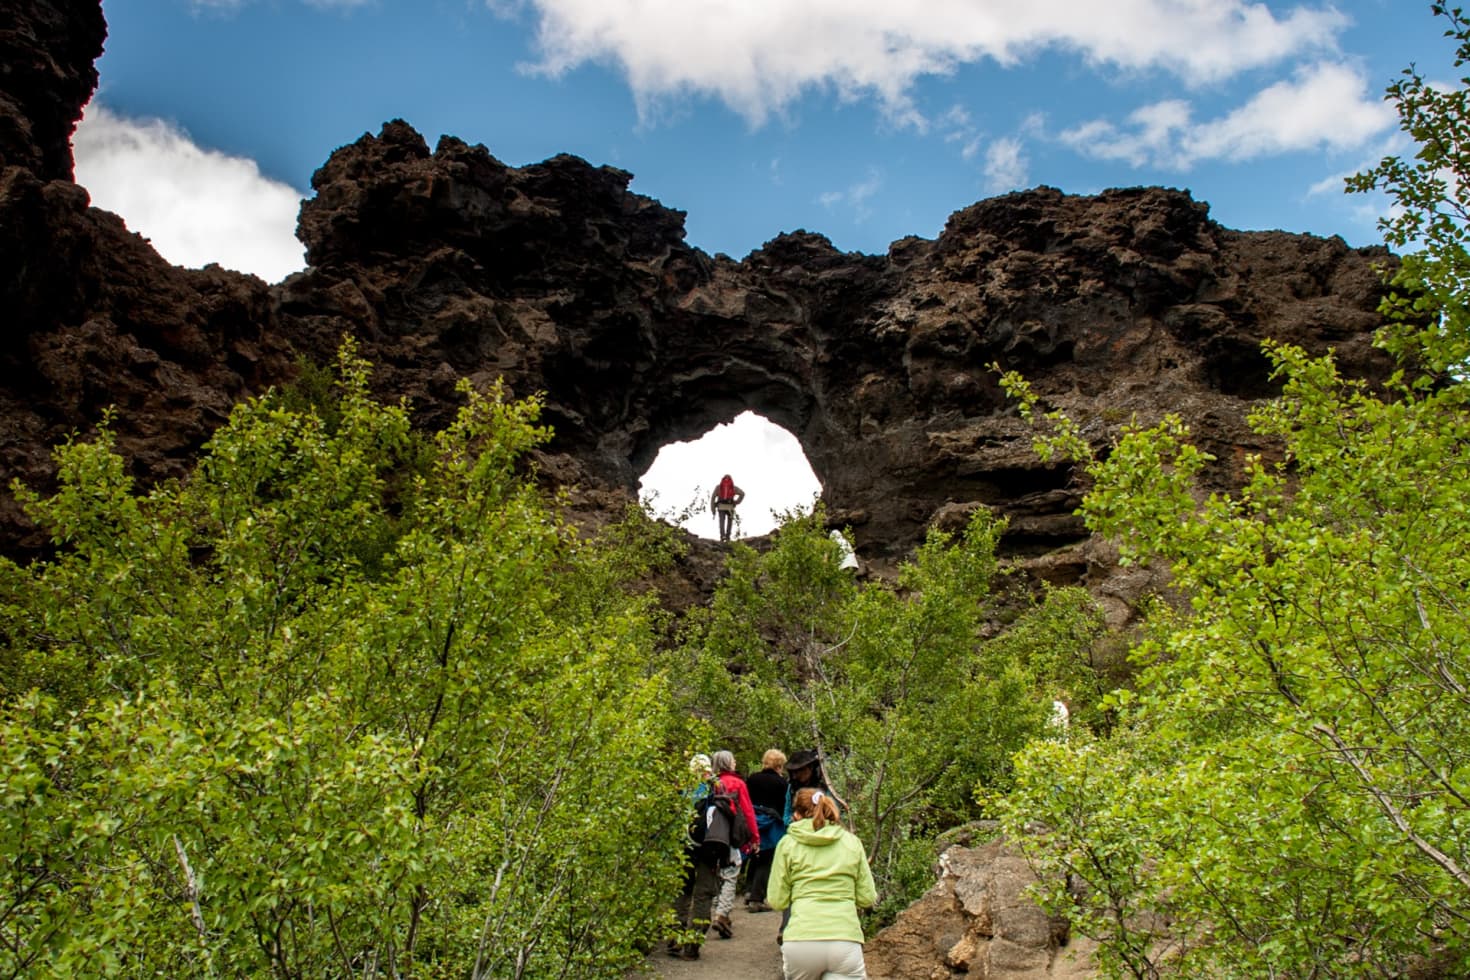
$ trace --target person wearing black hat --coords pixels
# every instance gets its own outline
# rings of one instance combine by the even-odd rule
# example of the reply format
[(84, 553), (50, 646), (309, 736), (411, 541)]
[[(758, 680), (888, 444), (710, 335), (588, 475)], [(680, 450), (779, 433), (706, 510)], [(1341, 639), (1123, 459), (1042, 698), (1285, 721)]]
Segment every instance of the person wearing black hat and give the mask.
[(803, 749), (794, 753), (786, 762), (787, 788), (783, 821), (788, 827), (792, 821), (793, 802), (796, 794), (800, 789), (807, 788), (821, 789), (824, 793), (831, 793), (822, 769), (820, 753), (815, 749)]
[[(786, 762), (787, 786), (783, 824), (788, 827), (792, 824), (794, 804), (797, 793), (804, 789), (818, 790), (831, 796), (834, 804), (839, 801), (831, 791), (824, 774), (820, 752), (816, 749), (802, 749), (792, 754)], [(782, 910), (782, 918), (777, 937), (778, 944), (782, 942), (784, 931), (789, 922), (791, 910), (788, 906)]]

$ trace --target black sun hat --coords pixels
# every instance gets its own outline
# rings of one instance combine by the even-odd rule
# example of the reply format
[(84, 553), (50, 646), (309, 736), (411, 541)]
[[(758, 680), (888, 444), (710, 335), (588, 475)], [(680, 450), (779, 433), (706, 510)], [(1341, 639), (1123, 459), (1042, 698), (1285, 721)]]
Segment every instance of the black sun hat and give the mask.
[(796, 752), (787, 760), (786, 767), (788, 771), (810, 767), (819, 762), (821, 757), (818, 751), (814, 749), (804, 749)]

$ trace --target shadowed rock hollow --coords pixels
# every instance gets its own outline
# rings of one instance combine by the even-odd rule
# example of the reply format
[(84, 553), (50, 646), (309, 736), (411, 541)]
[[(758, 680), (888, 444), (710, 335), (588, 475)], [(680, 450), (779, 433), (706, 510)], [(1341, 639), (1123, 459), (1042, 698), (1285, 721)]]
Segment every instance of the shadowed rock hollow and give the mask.
[[(0, 279), (7, 324), (0, 336), (0, 463), (5, 479), (47, 480), (50, 445), (117, 404), (119, 442), (144, 480), (179, 474), (236, 401), (290, 377), (298, 354), (326, 360), (347, 333), (378, 366), (384, 395), (409, 395), (423, 424), (442, 423), (453, 409), (455, 379), (506, 380), (517, 395), (542, 391), (557, 435), (542, 457), (542, 473), (577, 490), (578, 513), (591, 522), (621, 507), (660, 448), (753, 409), (799, 438), (835, 523), (852, 526), (860, 556), (881, 568), (907, 555), (929, 525), (956, 526), (974, 507), (991, 507), (1012, 519), (1005, 547), (1052, 581), (1086, 581), (1102, 594), (1114, 569), (1072, 513), (1082, 490), (1068, 468), (1043, 465), (1031, 451), (1032, 434), (1002, 397), (992, 362), (1027, 374), (1049, 405), (1066, 409), (1101, 446), (1129, 419), (1180, 413), (1219, 461), (1208, 479), (1228, 486), (1243, 452), (1273, 452), (1243, 425), (1250, 404), (1274, 392), (1258, 345), (1266, 337), (1337, 352), (1346, 372), (1374, 376), (1383, 366), (1370, 344), (1386, 252), (1303, 235), (1225, 230), (1185, 191), (1138, 187), (1076, 197), (1046, 187), (979, 202), (954, 214), (937, 240), (901, 239), (881, 257), (839, 252), (817, 233), (782, 234), (739, 262), (686, 245), (682, 213), (627, 190), (631, 174), (566, 155), (517, 169), (448, 136), (433, 150), (402, 120), (336, 151), (315, 174), (298, 223), (310, 268), (276, 285), (220, 269), (173, 268), (115, 216), (91, 207), (58, 149), (93, 87), (103, 31), (100, 8), (25, 0), (16, 31), (0, 34), (7, 66), (0, 76)], [(8, 552), (29, 554), (42, 544), (8, 497), (0, 508), (0, 529)]]

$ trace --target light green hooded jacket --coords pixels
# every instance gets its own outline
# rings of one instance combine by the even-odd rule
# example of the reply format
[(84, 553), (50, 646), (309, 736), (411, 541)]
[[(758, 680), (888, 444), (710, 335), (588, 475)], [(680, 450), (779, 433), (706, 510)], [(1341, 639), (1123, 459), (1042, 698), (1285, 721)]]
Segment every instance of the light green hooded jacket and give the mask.
[(783, 933), (783, 941), (844, 940), (862, 943), (864, 939), (856, 909), (873, 905), (877, 896), (874, 882), (861, 841), (837, 824), (828, 824), (818, 831), (810, 818), (794, 821), (777, 845), (769, 879), (767, 902), (776, 909), (791, 908), (791, 917)]

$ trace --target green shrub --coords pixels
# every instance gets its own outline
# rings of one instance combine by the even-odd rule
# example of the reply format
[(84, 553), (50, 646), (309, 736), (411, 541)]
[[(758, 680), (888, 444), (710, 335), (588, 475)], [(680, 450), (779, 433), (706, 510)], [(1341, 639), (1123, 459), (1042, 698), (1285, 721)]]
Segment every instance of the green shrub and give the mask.
[(0, 973), (34, 976), (210, 974), (293, 977), (346, 975), (619, 977), (660, 935), (681, 876), (684, 760), (692, 727), (673, 710), (664, 678), (648, 670), (654, 636), (645, 601), (626, 595), (617, 569), (647, 567), (642, 537), (582, 543), (516, 469), (519, 456), (547, 435), (536, 423), (538, 404), (469, 390), (457, 421), (428, 441), (411, 433), (405, 405), (381, 405), (368, 396), (368, 368), (345, 347), (330, 412), (269, 397), (239, 406), (188, 480), (136, 493), (105, 424), (97, 439), (59, 448), (59, 489), (47, 498), (16, 488), (31, 515), (54, 535), (57, 557), (26, 568), (3, 565), (4, 684), (0, 737), (6, 756), (0, 859), (7, 895)]

